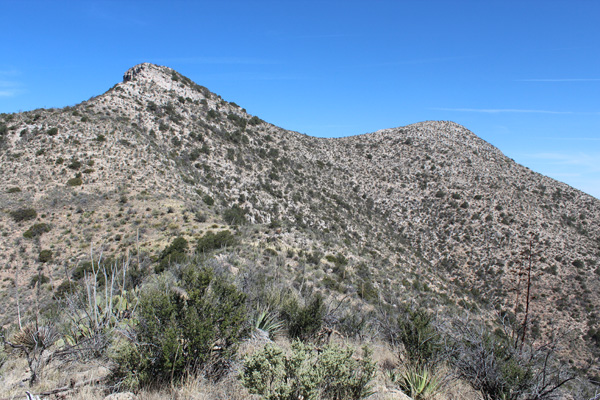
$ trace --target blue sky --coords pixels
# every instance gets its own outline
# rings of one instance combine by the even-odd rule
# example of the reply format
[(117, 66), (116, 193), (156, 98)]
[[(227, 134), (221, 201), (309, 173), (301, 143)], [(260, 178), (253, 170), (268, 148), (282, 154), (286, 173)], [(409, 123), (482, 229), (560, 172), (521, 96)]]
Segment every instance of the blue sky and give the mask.
[(452, 120), (465, 126), (521, 164), (600, 198), (600, 0), (552, 1), (431, 0), (359, 1), (253, 1), (56, 1), (0, 0), (3, 19), (0, 46), (0, 112), (17, 112), (43, 107), (61, 107), (75, 104), (102, 93), (121, 80), (123, 73), (134, 64), (149, 62), (169, 66), (265, 120), (285, 128), (316, 136), (335, 137), (360, 134), (427, 120)]

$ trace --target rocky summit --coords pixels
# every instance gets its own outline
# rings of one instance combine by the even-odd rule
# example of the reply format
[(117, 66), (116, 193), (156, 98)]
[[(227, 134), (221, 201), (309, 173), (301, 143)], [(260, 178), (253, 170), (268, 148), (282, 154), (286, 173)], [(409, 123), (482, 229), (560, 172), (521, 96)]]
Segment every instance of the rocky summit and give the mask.
[[(573, 340), (564, 354), (575, 364), (589, 362), (600, 353), (598, 306), (600, 302), (600, 200), (518, 164), (464, 127), (449, 121), (428, 121), (345, 138), (316, 138), (274, 126), (169, 68), (145, 63), (127, 70), (122, 81), (103, 94), (71, 107), (0, 115), (0, 265), (1, 323), (7, 326), (34, 309), (36, 286), (46, 304), (95, 259), (139, 258), (148, 275), (166, 247), (178, 236), (194, 242), (211, 232), (232, 231), (239, 245), (214, 257), (214, 262), (241, 276), (260, 274), (284, 280), (291, 287), (321, 293), (327, 298), (347, 301), (359, 308), (397, 307), (400, 303), (416, 302), (441, 315), (449, 310), (487, 316), (504, 315), (519, 321), (527, 311), (531, 335), (541, 341), (559, 332), (568, 334)], [(522, 303), (529, 276), (530, 305)]]

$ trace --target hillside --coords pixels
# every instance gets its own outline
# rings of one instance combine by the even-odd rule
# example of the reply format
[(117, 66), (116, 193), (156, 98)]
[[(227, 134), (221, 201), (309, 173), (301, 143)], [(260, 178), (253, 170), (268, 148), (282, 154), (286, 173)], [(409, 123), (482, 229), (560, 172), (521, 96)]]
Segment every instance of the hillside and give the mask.
[(598, 357), (600, 346), (590, 335), (600, 329), (597, 307), (600, 302), (600, 200), (523, 167), (459, 124), (443, 121), (429, 121), (357, 136), (334, 139), (315, 138), (273, 126), (169, 68), (142, 63), (126, 72), (122, 81), (103, 94), (72, 107), (0, 115), (0, 266), (1, 323), (6, 326), (15, 322), (17, 289), (23, 310), (30, 308), (33, 301), (31, 283), (41, 273), (48, 278), (43, 295), (50, 298), (63, 280), (96, 254), (105, 257), (143, 256), (149, 268), (164, 248), (178, 235), (194, 241), (210, 230), (232, 229), (243, 246), (223, 261), (234, 271), (282, 276), (296, 288), (307, 286), (337, 299), (348, 295), (357, 308), (381, 304), (393, 305), (415, 300), (433, 310), (514, 311), (518, 271), (531, 247), (533, 272), (532, 331), (539, 338), (568, 329), (575, 339), (567, 355), (577, 364)]

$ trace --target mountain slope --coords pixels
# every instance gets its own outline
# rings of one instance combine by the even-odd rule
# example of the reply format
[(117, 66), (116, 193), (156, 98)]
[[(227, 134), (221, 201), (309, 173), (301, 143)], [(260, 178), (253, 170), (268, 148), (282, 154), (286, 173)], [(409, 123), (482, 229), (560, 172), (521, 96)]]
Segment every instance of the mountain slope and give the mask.
[[(118, 257), (130, 252), (147, 255), (149, 264), (175, 236), (196, 240), (209, 230), (235, 229), (247, 252), (238, 254), (250, 274), (252, 265), (286, 276), (293, 285), (307, 285), (336, 297), (350, 296), (357, 301), (394, 304), (419, 297), (431, 308), (493, 309), (523, 313), (515, 304), (518, 270), (531, 243), (533, 272), (532, 329), (538, 336), (569, 327), (578, 339), (571, 356), (582, 361), (599, 349), (586, 335), (599, 329), (596, 307), (600, 302), (600, 200), (518, 165), (465, 128), (452, 122), (430, 121), (358, 136), (335, 139), (314, 138), (273, 126), (168, 68), (141, 63), (125, 73), (123, 81), (102, 95), (65, 109), (38, 110), (1, 116), (0, 247), (3, 311), (2, 324), (13, 322), (16, 314), (15, 294), (18, 288), (26, 306), (39, 269), (48, 279), (45, 294), (50, 296), (64, 279), (95, 254)], [(250, 223), (234, 228), (236, 214)], [(40, 257), (42, 250), (51, 250), (51, 260)]]

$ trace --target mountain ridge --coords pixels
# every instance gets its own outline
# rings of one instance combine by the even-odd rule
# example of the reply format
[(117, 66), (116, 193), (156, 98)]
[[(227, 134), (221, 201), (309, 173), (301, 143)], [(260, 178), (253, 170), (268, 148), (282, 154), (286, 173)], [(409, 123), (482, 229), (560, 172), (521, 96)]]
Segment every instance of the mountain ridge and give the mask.
[[(10, 294), (15, 282), (24, 289), (40, 267), (50, 279), (49, 295), (98, 246), (111, 255), (139, 247), (150, 256), (158, 254), (176, 235), (198, 240), (207, 230), (233, 229), (249, 248), (273, 248), (277, 262), (264, 264), (295, 281), (308, 267), (313, 289), (335, 296), (350, 295), (357, 301), (393, 303), (416, 296), (430, 295), (429, 308), (483, 309), (489, 307), (505, 312), (512, 309), (515, 269), (529, 240), (534, 238), (538, 250), (536, 299), (532, 304), (536, 329), (542, 334), (569, 327), (576, 331), (581, 354), (573, 349), (573, 359), (585, 360), (598, 352), (585, 335), (599, 327), (594, 305), (599, 303), (600, 201), (567, 185), (534, 172), (506, 157), (501, 151), (461, 125), (447, 121), (427, 121), (344, 138), (317, 138), (273, 126), (167, 67), (144, 63), (128, 69), (121, 81), (105, 93), (72, 107), (3, 115), (0, 123), (6, 127), (0, 159), (4, 180), (0, 185), (1, 260), (7, 267), (2, 272), (4, 299), (11, 304), (2, 317), (3, 325), (15, 316)], [(337, 276), (323, 256), (340, 253), (349, 259), (348, 276)], [(225, 212), (237, 206), (249, 224), (236, 227), (224, 219)], [(22, 236), (35, 223), (52, 225), (52, 230), (30, 241)], [(35, 221), (15, 221), (11, 213), (28, 207), (37, 211)], [(51, 248), (55, 255), (51, 263), (40, 263), (38, 253)], [(360, 293), (360, 283), (368, 280), (374, 291), (372, 299)]]

